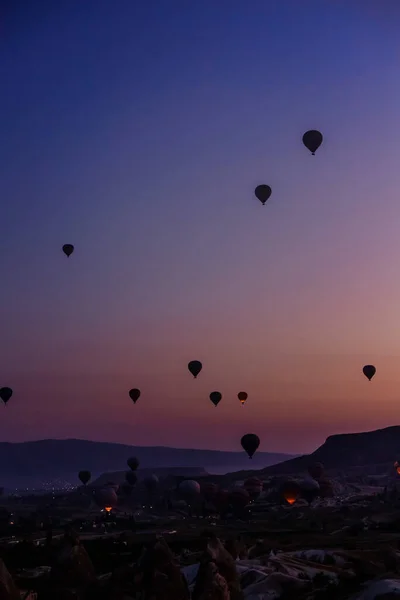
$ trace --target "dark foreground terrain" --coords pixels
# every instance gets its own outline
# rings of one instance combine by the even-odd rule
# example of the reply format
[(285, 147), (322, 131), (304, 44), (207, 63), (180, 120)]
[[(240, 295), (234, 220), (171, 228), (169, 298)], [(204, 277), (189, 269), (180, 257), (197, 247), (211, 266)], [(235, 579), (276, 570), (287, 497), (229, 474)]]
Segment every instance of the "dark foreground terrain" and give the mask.
[(23, 597), (54, 600), (72, 599), (159, 600), (265, 600), (275, 598), (286, 600), (314, 600), (396, 598), (384, 594), (400, 592), (400, 499), (376, 495), (320, 500), (310, 507), (301, 502), (291, 507), (254, 505), (247, 521), (174, 517), (170, 516), (143, 516), (135, 531), (128, 529), (121, 531), (118, 517), (112, 517), (106, 533), (79, 533), (70, 527), (61, 536), (34, 541), (35, 535), (16, 544), (4, 539), (1, 547), (0, 580), (0, 600), (12, 600)]

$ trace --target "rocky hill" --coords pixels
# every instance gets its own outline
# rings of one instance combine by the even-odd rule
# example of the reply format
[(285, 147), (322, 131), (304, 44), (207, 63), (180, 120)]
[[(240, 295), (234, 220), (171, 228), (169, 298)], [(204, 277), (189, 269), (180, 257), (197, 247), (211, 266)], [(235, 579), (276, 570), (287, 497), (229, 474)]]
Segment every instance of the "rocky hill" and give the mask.
[(264, 475), (286, 474), (306, 471), (309, 464), (313, 462), (322, 462), (326, 469), (345, 469), (359, 466), (392, 463), (400, 458), (400, 425), (367, 432), (347, 434), (340, 434), (329, 436), (323, 445), (309, 455), (300, 456), (273, 466), (269, 466), (261, 471)]
[(337, 434), (328, 437), (323, 445), (316, 449), (313, 453), (296, 457), (259, 470), (253, 462), (248, 460), (249, 469), (229, 473), (220, 477), (211, 477), (210, 479), (228, 487), (232, 482), (254, 475), (266, 477), (278, 475), (293, 475), (306, 473), (309, 465), (315, 462), (322, 462), (327, 470), (331, 471), (332, 475), (345, 472), (364, 472), (362, 467), (368, 467), (368, 474), (373, 475), (379, 474), (385, 471), (390, 471), (396, 459), (400, 461), (400, 425), (367, 432), (347, 434)]

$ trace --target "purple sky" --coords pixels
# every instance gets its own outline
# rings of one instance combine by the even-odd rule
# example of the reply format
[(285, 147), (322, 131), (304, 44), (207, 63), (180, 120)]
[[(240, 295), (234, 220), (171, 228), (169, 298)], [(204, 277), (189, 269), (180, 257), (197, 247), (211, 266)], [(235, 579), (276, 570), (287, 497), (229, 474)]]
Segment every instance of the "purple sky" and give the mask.
[[(253, 0), (155, 1), (67, 0), (34, 2), (14, 1), (0, 18), (1, 81), (0, 208), (1, 222), (0, 385), (13, 387), (14, 396), (0, 418), (0, 439), (10, 441), (55, 437), (76, 437), (148, 445), (240, 449), (240, 437), (249, 431), (260, 435), (262, 451), (310, 452), (330, 434), (398, 424), (400, 381), (400, 78), (399, 0)], [(301, 144), (302, 133), (313, 128), (323, 131), (325, 141), (314, 158)], [(264, 208), (252, 194), (258, 183), (268, 183), (274, 191)], [(200, 359), (205, 367), (195, 382), (188, 373), (187, 362)], [(360, 372), (365, 362), (377, 365), (377, 375), (370, 384)], [(60, 252), (63, 243), (75, 243), (75, 252), (69, 260)], [(126, 395), (132, 386), (143, 393), (135, 407)], [(216, 409), (207, 397), (215, 389), (224, 395)], [(242, 389), (249, 393), (248, 403), (242, 407), (236, 396)]]

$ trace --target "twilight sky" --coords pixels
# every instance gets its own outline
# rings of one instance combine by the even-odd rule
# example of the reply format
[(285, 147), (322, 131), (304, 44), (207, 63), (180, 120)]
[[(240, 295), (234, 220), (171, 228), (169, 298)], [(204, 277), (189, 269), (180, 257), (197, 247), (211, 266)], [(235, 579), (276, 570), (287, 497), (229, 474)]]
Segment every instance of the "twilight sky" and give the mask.
[[(400, 423), (400, 83), (399, 0), (118, 0), (9, 1), (0, 18), (0, 132), (0, 282), (0, 385), (14, 388), (14, 396), (0, 418), (0, 440), (15, 441), (52, 437), (76, 437), (145, 445), (237, 449), (243, 433), (258, 433), (263, 451), (310, 452), (332, 433), (361, 431)], [(324, 133), (324, 142), (314, 158), (301, 144), (302, 133), (315, 127)], [(268, 183), (274, 192), (264, 208), (252, 194), (258, 183)], [(194, 358), (203, 361), (203, 371), (195, 382), (188, 373), (186, 363)], [(366, 362), (377, 365), (376, 377), (370, 384), (360, 371)], [(143, 395), (134, 407), (126, 394), (131, 387), (140, 387)], [(75, 243), (75, 252), (69, 260), (60, 252), (63, 243)], [(207, 398), (216, 389), (224, 398), (216, 409)], [(243, 389), (249, 393), (248, 403), (243, 408), (235, 396)]]

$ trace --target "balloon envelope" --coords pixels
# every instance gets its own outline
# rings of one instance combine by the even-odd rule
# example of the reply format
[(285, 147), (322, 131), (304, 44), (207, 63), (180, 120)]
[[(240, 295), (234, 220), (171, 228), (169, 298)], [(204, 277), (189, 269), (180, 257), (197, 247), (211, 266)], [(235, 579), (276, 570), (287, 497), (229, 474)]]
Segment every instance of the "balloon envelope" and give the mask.
[(259, 478), (255, 477), (250, 477), (244, 481), (244, 486), (243, 484), (244, 489), (248, 492), (249, 496), (254, 499), (258, 497), (262, 491), (263, 489), (263, 483)]
[(82, 484), (86, 485), (89, 481), (91, 479), (91, 475), (90, 471), (84, 470), (83, 470), (78, 473), (78, 477)]
[(248, 397), (248, 394), (245, 392), (239, 392), (238, 394), (238, 398), (243, 405), (246, 401)]
[(303, 143), (308, 150), (314, 155), (316, 151), (320, 146), (322, 144), (323, 138), (322, 134), (316, 130), (308, 130), (303, 136)]
[(133, 402), (136, 403), (136, 402), (139, 398), (141, 393), (139, 389), (134, 388), (129, 391), (129, 395)]
[(323, 476), (324, 472), (324, 466), (323, 464), (319, 462), (315, 462), (308, 467), (308, 472), (310, 475), (314, 480), (318, 480)]
[(270, 197), (272, 192), (271, 187), (267, 185), (263, 184), (262, 185), (258, 185), (255, 189), (255, 195), (260, 202), (264, 205)]
[(249, 458), (252, 458), (255, 453), (260, 445), (260, 441), (259, 437), (255, 434), (245, 434), (241, 439), (241, 444), (246, 453), (248, 454)]
[(229, 499), (231, 503), (234, 508), (243, 508), (249, 504), (250, 500), (250, 496), (248, 492), (243, 488), (239, 488), (234, 490), (230, 494)]
[(216, 392), (212, 392), (209, 397), (212, 403), (216, 406), (218, 405), (222, 398), (222, 394), (220, 392), (214, 391)]
[(131, 486), (127, 481), (123, 482), (119, 488), (117, 495), (119, 496), (123, 496), (128, 497), (130, 496), (133, 490), (133, 486)]
[(11, 388), (7, 387), (2, 387), (0, 390), (0, 397), (1, 399), (6, 405), (8, 401), (9, 401), (13, 394), (13, 390)]
[(68, 257), (72, 254), (74, 250), (74, 246), (71, 244), (64, 244), (62, 248), (63, 251), (66, 256)]
[(222, 510), (226, 509), (229, 503), (230, 496), (230, 492), (227, 490), (223, 489), (218, 491), (213, 500), (213, 502), (218, 511), (222, 511)]
[(371, 365), (365, 365), (363, 368), (363, 374), (367, 377), (370, 382), (376, 372), (376, 370), (375, 366)]
[(139, 464), (139, 462), (137, 458), (135, 457), (130, 457), (129, 459), (128, 457), (127, 463), (128, 467), (133, 471), (134, 471), (138, 468)]
[(127, 483), (131, 486), (133, 486), (136, 484), (137, 480), (137, 476), (135, 472), (133, 471), (129, 471), (125, 473), (125, 479)]
[(195, 496), (200, 494), (200, 486), (198, 482), (194, 480), (184, 480), (184, 481), (180, 483), (179, 488), (178, 487), (179, 492), (187, 496)]
[(158, 477), (154, 474), (152, 474), (144, 479), (143, 483), (148, 491), (154, 491), (158, 485), (159, 481)]
[(195, 360), (188, 362), (188, 369), (189, 371), (193, 376), (195, 379), (200, 372), (201, 372), (202, 368), (202, 363), (199, 361)]
[(113, 508), (118, 504), (118, 498), (115, 489), (110, 487), (108, 488), (102, 488), (94, 490), (94, 498), (97, 505), (103, 508), (107, 506)]
[(207, 500), (211, 499), (216, 496), (218, 492), (218, 488), (217, 484), (211, 482), (207, 482), (201, 485), (201, 492)]

